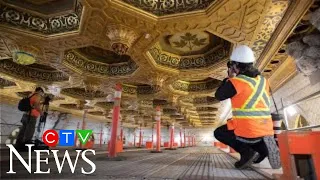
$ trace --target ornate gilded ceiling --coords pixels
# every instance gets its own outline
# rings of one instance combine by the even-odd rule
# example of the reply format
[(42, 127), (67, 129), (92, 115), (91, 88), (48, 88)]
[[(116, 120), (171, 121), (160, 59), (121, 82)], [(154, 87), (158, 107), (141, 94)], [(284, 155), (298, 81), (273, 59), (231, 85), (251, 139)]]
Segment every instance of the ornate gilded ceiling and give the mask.
[[(18, 1), (5, 1), (5, 4), (0, 5), (0, 22), (7, 25), (12, 28), (43, 34), (53, 34), (66, 32), (78, 30), (80, 25), (82, 10), (82, 6), (80, 2), (77, 2), (74, 6), (71, 2), (63, 4), (57, 3), (58, 1), (53, 2), (45, 5), (41, 3), (37, 5), (32, 3), (28, 5), (29, 4), (24, 2)], [(55, 11), (51, 12), (47, 9), (55, 9), (50, 7), (57, 7), (61, 6), (65, 7), (70, 5), (71, 3), (72, 10), (67, 11), (68, 8), (64, 10), (60, 9), (56, 9), (56, 13)], [(66, 11), (64, 14), (55, 15), (57, 12), (61, 13), (62, 11)], [(20, 7), (29, 9), (32, 11), (27, 12), (23, 9)], [(11, 8), (12, 4), (13, 6), (17, 6), (20, 8)], [(47, 16), (46, 12), (47, 13), (52, 13), (53, 15)], [(42, 5), (48, 8), (41, 8)], [(38, 15), (39, 12), (42, 15)], [(33, 7), (37, 6), (39, 7)]]
[[(43, 86), (46, 92), (56, 96), (50, 108), (80, 115), (86, 110), (90, 118), (101, 121), (110, 121), (115, 83), (121, 83), (123, 88), (121, 107), (121, 117), (123, 122), (132, 125), (152, 126), (155, 106), (161, 106), (163, 125), (174, 123), (179, 126), (215, 126), (219, 124), (220, 104), (214, 97), (214, 92), (226, 75), (226, 63), (234, 46), (245, 43), (254, 49), (258, 67), (267, 76), (277, 79), (272, 76), (279, 66), (288, 59), (284, 43), (286, 39), (312, 3), (312, 0), (299, 1), (295, 0), (191, 0), (187, 1), (173, 0), (164, 1), (160, 0), (85, 0), (81, 1), (49, 0), (0, 0), (0, 10), (0, 85), (1, 101), (16, 103), (23, 92), (30, 92), (37, 86)], [(17, 53), (23, 53), (28, 60), (17, 57)], [(26, 62), (32, 65), (21, 65)]]
[(191, 12), (193, 11), (206, 9), (210, 4), (214, 2), (214, 0), (191, 0), (187, 1), (173, 0), (137, 0), (123, 0), (124, 2), (133, 6), (137, 8), (153, 14), (157, 16), (161, 16), (165, 15), (181, 13), (186, 12)]

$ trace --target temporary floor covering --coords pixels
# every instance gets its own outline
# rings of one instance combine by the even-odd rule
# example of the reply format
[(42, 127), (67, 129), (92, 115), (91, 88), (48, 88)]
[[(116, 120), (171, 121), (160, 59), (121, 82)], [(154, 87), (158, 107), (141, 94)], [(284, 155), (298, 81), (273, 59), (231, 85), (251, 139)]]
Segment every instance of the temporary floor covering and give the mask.
[[(176, 150), (163, 150), (163, 153), (151, 153), (147, 150), (133, 151), (120, 153), (119, 155), (126, 160), (119, 161), (111, 161), (107, 159), (105, 153), (100, 153), (94, 156), (88, 156), (88, 158), (96, 164), (97, 169), (92, 175), (85, 175), (81, 173), (81, 166), (87, 171), (91, 171), (91, 167), (81, 159), (79, 159), (75, 173), (71, 173), (69, 167), (66, 163), (61, 174), (58, 173), (54, 159), (49, 159), (49, 164), (42, 163), (41, 169), (44, 171), (49, 167), (51, 171), (50, 175), (41, 175), (29, 174), (19, 161), (14, 161), (14, 170), (18, 173), (13, 175), (6, 174), (9, 168), (9, 161), (1, 161), (1, 179), (6, 178), (21, 178), (25, 179), (29, 178), (54, 179), (138, 179), (188, 179), (192, 180), (201, 179), (227, 180), (248, 179), (267, 179), (268, 177), (252, 169), (247, 169), (241, 170), (235, 169), (233, 165), (236, 161), (236, 160), (228, 154), (213, 147), (191, 147), (187, 148), (180, 148)], [(35, 172), (35, 161), (32, 168)]]

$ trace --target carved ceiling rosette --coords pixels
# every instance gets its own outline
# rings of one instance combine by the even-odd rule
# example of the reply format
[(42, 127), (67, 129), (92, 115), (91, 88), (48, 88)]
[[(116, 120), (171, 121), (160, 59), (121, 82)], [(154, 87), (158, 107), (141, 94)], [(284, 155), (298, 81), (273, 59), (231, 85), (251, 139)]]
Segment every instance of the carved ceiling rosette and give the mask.
[(129, 48), (132, 47), (133, 44), (137, 39), (139, 35), (133, 30), (121, 25), (110, 25), (112, 26), (107, 26), (106, 33), (107, 36), (110, 40), (110, 44), (114, 52), (120, 55), (122, 55), (126, 54)]

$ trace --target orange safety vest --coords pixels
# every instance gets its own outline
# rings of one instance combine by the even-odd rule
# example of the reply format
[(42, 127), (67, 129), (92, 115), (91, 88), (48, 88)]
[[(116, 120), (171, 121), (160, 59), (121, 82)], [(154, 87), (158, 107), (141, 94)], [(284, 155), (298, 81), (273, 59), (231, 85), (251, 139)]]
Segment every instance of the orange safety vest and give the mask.
[(239, 75), (236, 77), (229, 79), (235, 88), (237, 92), (235, 96), (231, 98), (232, 107), (232, 111), (233, 117), (231, 121), (228, 121), (227, 125), (229, 130), (234, 130), (234, 133), (238, 136), (248, 138), (255, 138), (274, 134), (273, 127), (273, 123), (271, 118), (270, 107), (270, 103), (269, 86), (268, 82), (264, 77), (259, 75), (255, 79), (244, 75)]
[[(37, 94), (33, 95), (30, 99), (30, 103), (32, 107), (36, 102), (38, 98), (39, 97), (36, 97), (40, 95)], [(31, 116), (34, 116), (32, 117), (38, 118), (40, 116), (40, 112), (36, 109), (32, 109), (31, 112)]]

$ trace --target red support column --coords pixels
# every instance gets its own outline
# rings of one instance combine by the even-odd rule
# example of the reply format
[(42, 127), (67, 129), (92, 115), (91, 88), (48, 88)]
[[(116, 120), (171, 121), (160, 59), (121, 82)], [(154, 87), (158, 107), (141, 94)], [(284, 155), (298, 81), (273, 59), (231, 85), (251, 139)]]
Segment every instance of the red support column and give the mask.
[(173, 148), (174, 144), (174, 125), (171, 125), (170, 130), (170, 139), (169, 148)]
[(116, 87), (114, 102), (113, 112), (112, 117), (112, 129), (110, 143), (109, 153), (109, 157), (113, 158), (117, 156), (116, 150), (117, 134), (118, 124), (120, 113), (120, 108), (121, 96), (122, 88), (120, 84), (117, 84)]
[(133, 133), (134, 141), (134, 148), (136, 145), (136, 133), (134, 129), (134, 135)]
[(186, 129), (184, 129), (184, 147), (187, 147), (186, 136)]
[(182, 128), (180, 128), (180, 147), (183, 147), (182, 140)]
[(193, 146), (195, 146), (195, 134), (192, 139), (193, 139)]
[[(74, 146), (75, 147), (77, 147), (77, 138), (78, 140), (77, 135), (76, 133), (75, 138), (74, 143), (75, 141)], [(77, 125), (77, 130), (78, 130), (80, 126), (80, 122), (78, 122)]]
[[(85, 121), (88, 110), (86, 109), (85, 109), (83, 114), (82, 127), (81, 129), (84, 130), (86, 127), (86, 122)], [(81, 142), (80, 143), (80, 148), (81, 150), (83, 146)]]
[(161, 115), (160, 106), (157, 106), (156, 109), (156, 113), (155, 117), (156, 123), (156, 149), (155, 151), (151, 151), (151, 152), (158, 153), (163, 152), (160, 150), (161, 144)]
[(143, 144), (143, 140), (144, 132), (142, 132), (142, 138), (141, 136), (142, 141), (141, 142), (141, 147)]
[(100, 137), (100, 149), (102, 146), (102, 140), (103, 134), (102, 136), (103, 132), (103, 124), (101, 122), (101, 126)]
[(140, 124), (140, 128), (139, 139), (139, 147), (142, 147), (142, 133), (141, 126)]
[(152, 132), (151, 141), (152, 145), (151, 149), (153, 149), (153, 145), (154, 147), (153, 142), (154, 144), (153, 139), (153, 131), (154, 127), (152, 125)]

